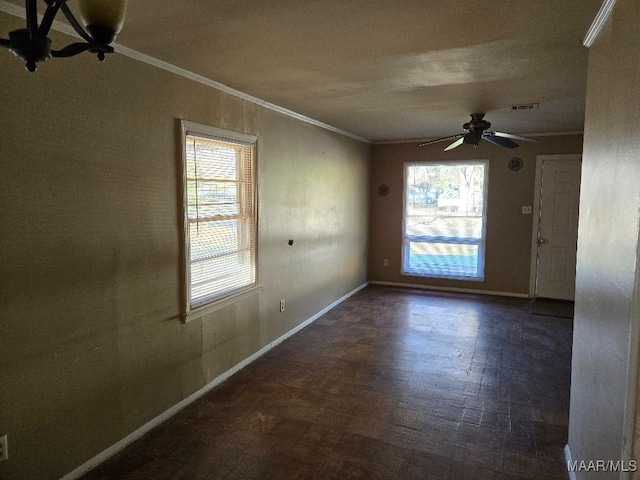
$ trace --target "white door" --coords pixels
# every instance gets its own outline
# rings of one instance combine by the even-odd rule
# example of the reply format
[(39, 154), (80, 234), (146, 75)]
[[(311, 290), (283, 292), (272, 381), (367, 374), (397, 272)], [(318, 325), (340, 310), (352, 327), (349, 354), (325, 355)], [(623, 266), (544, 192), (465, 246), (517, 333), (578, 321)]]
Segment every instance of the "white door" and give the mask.
[(535, 296), (554, 299), (574, 300), (575, 296), (576, 249), (577, 245), (579, 201), (581, 170), (581, 159), (542, 159), (541, 171), (539, 217), (536, 246), (537, 250)]

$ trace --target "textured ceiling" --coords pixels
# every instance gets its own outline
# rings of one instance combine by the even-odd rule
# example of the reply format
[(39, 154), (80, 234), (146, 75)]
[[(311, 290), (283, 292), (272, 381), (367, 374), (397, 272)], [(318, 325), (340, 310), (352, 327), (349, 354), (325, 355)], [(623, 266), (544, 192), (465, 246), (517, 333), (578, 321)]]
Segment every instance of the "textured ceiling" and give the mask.
[[(125, 27), (118, 39), (118, 43), (206, 77), (253, 96), (374, 141), (430, 138), (458, 133), (471, 112), (485, 112), (494, 129), (516, 133), (533, 133), (575, 131), (583, 128), (587, 50), (581, 43), (601, 4), (601, 0), (539, 0), (532, 2), (505, 0), (482, 2), (462, 0), (301, 0), (210, 0), (130, 0)], [(531, 111), (510, 111), (509, 104), (539, 102), (539, 109)]]

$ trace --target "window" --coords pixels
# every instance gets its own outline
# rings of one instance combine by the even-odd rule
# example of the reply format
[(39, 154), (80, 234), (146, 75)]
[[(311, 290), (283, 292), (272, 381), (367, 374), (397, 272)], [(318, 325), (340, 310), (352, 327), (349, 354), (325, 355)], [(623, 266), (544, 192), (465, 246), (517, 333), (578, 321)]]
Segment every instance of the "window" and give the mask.
[(212, 128), (183, 121), (182, 126), (184, 181), (184, 213), (185, 225), (187, 312), (196, 308), (240, 292), (256, 285), (256, 227), (254, 173), (254, 158), (256, 137)]
[(405, 164), (405, 185), (402, 266), (402, 273), (408, 275), (476, 280), (484, 280), (484, 263), (488, 161), (469, 161), (465, 162), (425, 162)]

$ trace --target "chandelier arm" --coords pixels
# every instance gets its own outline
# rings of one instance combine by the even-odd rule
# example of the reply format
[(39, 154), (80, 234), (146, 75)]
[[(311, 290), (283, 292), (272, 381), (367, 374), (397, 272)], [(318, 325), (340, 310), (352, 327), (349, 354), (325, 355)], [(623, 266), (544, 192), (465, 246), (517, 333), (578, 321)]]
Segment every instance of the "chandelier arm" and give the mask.
[(33, 42), (38, 34), (37, 0), (26, 0), (25, 4), (26, 12), (26, 17), (27, 29), (29, 33), (29, 39)]
[(47, 5), (47, 8), (44, 15), (38, 30), (39, 35), (44, 37), (48, 36), (49, 31), (51, 27), (55, 17), (61, 5), (66, 4), (66, 0), (55, 2), (46, 1)]
[(74, 56), (84, 52), (93, 48), (93, 45), (88, 43), (74, 43), (67, 46), (60, 50), (52, 50), (51, 53), (52, 57), (62, 58)]
[(89, 43), (95, 43), (95, 40), (84, 30), (80, 24), (76, 19), (69, 8), (65, 0), (60, 7), (64, 14), (70, 24), (74, 29), (83, 39)]

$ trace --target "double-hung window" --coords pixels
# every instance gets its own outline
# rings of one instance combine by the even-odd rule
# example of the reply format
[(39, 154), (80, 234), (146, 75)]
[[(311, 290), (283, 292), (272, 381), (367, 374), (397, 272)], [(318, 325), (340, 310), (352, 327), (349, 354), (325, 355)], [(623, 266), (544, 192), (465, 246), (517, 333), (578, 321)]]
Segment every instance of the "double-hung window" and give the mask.
[(418, 162), (405, 164), (402, 273), (406, 275), (474, 280), (484, 280), (484, 265), (488, 171), (488, 160), (453, 162)]
[(186, 284), (186, 312), (218, 301), (256, 286), (256, 220), (254, 164), (256, 137), (200, 125), (190, 122), (182, 121), (182, 132), (184, 180), (183, 193), (185, 230)]

